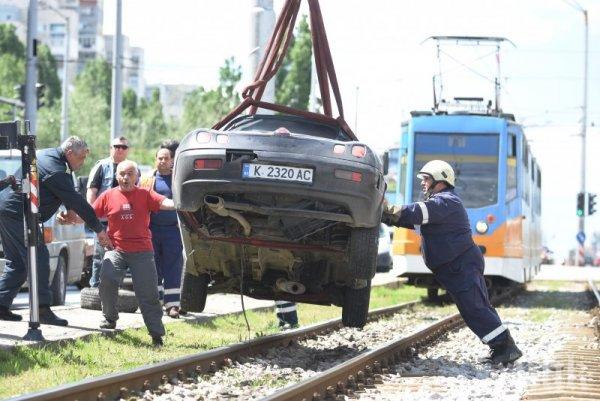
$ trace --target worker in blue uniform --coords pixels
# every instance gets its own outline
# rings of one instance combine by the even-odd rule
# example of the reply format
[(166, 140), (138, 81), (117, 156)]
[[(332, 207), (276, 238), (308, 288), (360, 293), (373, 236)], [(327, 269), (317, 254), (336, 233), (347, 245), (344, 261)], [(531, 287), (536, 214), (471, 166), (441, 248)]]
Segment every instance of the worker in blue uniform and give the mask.
[[(79, 137), (70, 137), (57, 148), (44, 149), (37, 152), (37, 163), (40, 200), (39, 211), (42, 223), (50, 220), (62, 203), (68, 211), (57, 214), (57, 223), (62, 224), (74, 224), (83, 221), (98, 234), (98, 239), (102, 246), (110, 246), (110, 239), (91, 207), (75, 189), (71, 172), (79, 170), (83, 165), (89, 152), (87, 144)], [(24, 208), (24, 195), (16, 190), (12, 178), (10, 188), (4, 188), (0, 193), (0, 237), (7, 262), (0, 278), (0, 320), (19, 321), (23, 316), (11, 312), (10, 308), (14, 299), (27, 277), (27, 247), (25, 243), (23, 224)], [(64, 326), (68, 324), (67, 320), (57, 317), (50, 308), (52, 304), (52, 295), (49, 285), (49, 252), (43, 241), (43, 236), (40, 231), (37, 247), (37, 263), (39, 307), (39, 323)]]
[(522, 356), (509, 331), (502, 323), (498, 314), (490, 303), (484, 279), (484, 258), (479, 248), (473, 241), (467, 213), (460, 199), (454, 191), (455, 175), (451, 165), (438, 159), (425, 164), (418, 174), (426, 201), (400, 206), (385, 205), (382, 222), (386, 224), (416, 230), (421, 235), (421, 252), (426, 265), (433, 273), (435, 278), (453, 298), (467, 326), (485, 343), (491, 348), (490, 360), (493, 364), (513, 362)]

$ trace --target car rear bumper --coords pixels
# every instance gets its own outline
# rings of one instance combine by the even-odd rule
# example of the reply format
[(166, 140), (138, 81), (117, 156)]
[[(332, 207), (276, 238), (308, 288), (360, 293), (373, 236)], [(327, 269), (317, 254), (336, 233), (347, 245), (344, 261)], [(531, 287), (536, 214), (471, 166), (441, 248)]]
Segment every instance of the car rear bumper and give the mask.
[[(230, 193), (288, 195), (340, 206), (352, 219), (346, 223), (355, 227), (373, 227), (380, 223), (383, 196), (385, 184), (381, 172), (375, 167), (367, 164), (329, 157), (292, 153), (257, 151), (246, 157), (240, 157), (234, 160), (224, 149), (192, 149), (183, 151), (178, 155), (173, 184), (174, 199), (177, 210), (194, 212), (202, 206), (206, 195), (218, 195)], [(296, 167), (312, 168), (314, 172), (312, 184), (295, 182), (242, 178), (243, 163), (257, 163)], [(217, 170), (194, 170), (194, 160), (203, 158), (222, 159), (223, 167)], [(335, 170), (349, 171), (361, 174), (361, 181), (357, 182), (335, 177)]]

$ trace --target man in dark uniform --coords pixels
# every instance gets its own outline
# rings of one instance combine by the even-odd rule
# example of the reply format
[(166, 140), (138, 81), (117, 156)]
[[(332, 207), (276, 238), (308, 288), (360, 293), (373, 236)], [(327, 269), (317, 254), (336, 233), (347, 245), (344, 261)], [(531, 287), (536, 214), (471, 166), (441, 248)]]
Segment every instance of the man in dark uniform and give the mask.
[(455, 175), (451, 165), (438, 159), (427, 163), (418, 173), (425, 198), (425, 202), (417, 202), (399, 207), (386, 205), (382, 219), (384, 224), (413, 229), (421, 234), (421, 252), (426, 265), (433, 273), (435, 278), (453, 298), (467, 326), (485, 343), (492, 349), (490, 359), (493, 364), (512, 362), (521, 357), (522, 353), (515, 344), (508, 330), (502, 323), (495, 309), (491, 306), (483, 275), (484, 269), (484, 259), (480, 250), (473, 241), (467, 213), (460, 198), (454, 192)]
[[(83, 140), (77, 137), (70, 137), (57, 148), (44, 149), (37, 152), (37, 160), (40, 200), (39, 212), (43, 223), (53, 216), (62, 203), (68, 210), (58, 215), (56, 220), (61, 224), (71, 224), (80, 221), (79, 215), (98, 235), (99, 241), (107, 246), (111, 245), (110, 240), (91, 207), (81, 195), (75, 190), (71, 171), (77, 171), (83, 164), (89, 152), (87, 145)], [(21, 321), (22, 316), (10, 312), (10, 306), (27, 277), (27, 249), (25, 244), (23, 223), (24, 211), (24, 195), (16, 192), (10, 187), (0, 191), (0, 236), (7, 261), (4, 271), (0, 279), (0, 320)], [(38, 289), (40, 307), (39, 312), (40, 323), (64, 326), (68, 324), (67, 320), (57, 317), (50, 308), (52, 296), (49, 286), (49, 252), (43, 241), (43, 236), (40, 232), (37, 253)]]

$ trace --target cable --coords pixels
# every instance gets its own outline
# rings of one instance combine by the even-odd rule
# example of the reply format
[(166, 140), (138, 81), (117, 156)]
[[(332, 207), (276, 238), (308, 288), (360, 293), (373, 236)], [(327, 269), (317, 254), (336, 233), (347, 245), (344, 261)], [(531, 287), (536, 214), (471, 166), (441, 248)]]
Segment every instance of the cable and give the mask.
[(243, 313), (243, 314), (246, 324), (248, 334), (248, 338), (247, 338), (249, 341), (251, 334), (251, 330), (247, 316), (244, 302), (243, 285), (245, 266), (246, 261), (245, 256), (245, 248), (243, 244), (241, 244), (242, 253), (241, 256), (241, 267), (240, 288), (240, 292), (241, 302)]

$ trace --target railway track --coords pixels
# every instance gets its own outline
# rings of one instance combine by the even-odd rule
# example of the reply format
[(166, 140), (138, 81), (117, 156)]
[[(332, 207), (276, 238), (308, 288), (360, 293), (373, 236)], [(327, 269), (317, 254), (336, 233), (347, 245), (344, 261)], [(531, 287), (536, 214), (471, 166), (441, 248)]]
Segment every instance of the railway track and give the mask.
[[(139, 368), (126, 372), (113, 374), (87, 380), (13, 398), (9, 401), (76, 401), (99, 401), (130, 398), (132, 394), (158, 388), (162, 385), (174, 381), (187, 382), (192, 377), (215, 372), (224, 367), (231, 366), (236, 359), (257, 354), (274, 347), (286, 347), (293, 343), (337, 330), (342, 327), (341, 320), (338, 319), (287, 332), (261, 337), (245, 342), (219, 348), (209, 351)], [(421, 302), (411, 302), (391, 307), (378, 309), (370, 312), (369, 317), (370, 322), (413, 308)]]

